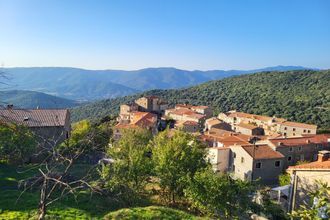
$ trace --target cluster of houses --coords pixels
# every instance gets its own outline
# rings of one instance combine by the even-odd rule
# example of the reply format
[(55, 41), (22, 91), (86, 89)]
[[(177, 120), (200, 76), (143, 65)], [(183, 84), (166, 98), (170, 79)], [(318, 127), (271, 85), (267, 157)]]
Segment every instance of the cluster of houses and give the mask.
[(275, 186), (278, 182), (279, 176), (287, 171), (292, 174), (292, 186), (275, 188), (280, 191), (279, 195), (286, 198), (288, 209), (292, 210), (298, 207), (308, 197), (304, 189), (314, 186), (315, 182), (311, 175), (330, 183), (330, 134), (316, 134), (317, 126), (308, 124), (289, 121), (283, 118), (271, 117), (234, 111), (222, 113), (215, 117), (211, 108), (207, 106), (195, 106), (187, 104), (177, 104), (171, 109), (166, 101), (154, 96), (139, 98), (132, 103), (121, 106), (115, 133), (116, 140), (120, 138), (120, 129), (125, 128), (140, 127), (148, 129), (155, 134), (161, 129), (168, 126), (172, 129), (179, 129), (193, 134), (208, 145), (208, 154), (207, 158), (212, 165), (215, 172), (230, 173), (233, 177), (248, 181), (258, 181), (264, 185)]
[[(291, 174), (291, 186), (274, 188), (279, 191), (278, 195), (286, 197), (288, 210), (292, 210), (298, 207), (307, 197), (306, 189), (314, 187), (316, 178), (330, 183), (330, 134), (316, 134), (317, 126), (303, 123), (292, 122), (282, 118), (271, 117), (232, 111), (221, 113), (215, 117), (211, 108), (207, 106), (195, 106), (187, 104), (178, 104), (171, 108), (165, 100), (155, 96), (145, 96), (130, 103), (121, 105), (117, 124), (114, 128), (114, 139), (119, 140), (123, 129), (139, 127), (151, 131), (154, 135), (168, 127), (172, 129), (179, 129), (193, 134), (208, 146), (208, 154), (207, 158), (212, 165), (215, 172), (230, 173), (233, 177), (248, 181), (257, 180), (266, 185), (273, 186), (277, 184), (279, 176), (286, 171)], [(0, 122), (7, 122), (25, 125), (40, 137), (40, 142), (46, 145), (52, 145), (46, 141), (55, 140), (59, 143), (70, 137), (70, 114), (68, 110), (48, 110), (44, 109), (26, 110), (18, 110), (10, 107), (0, 110)]]

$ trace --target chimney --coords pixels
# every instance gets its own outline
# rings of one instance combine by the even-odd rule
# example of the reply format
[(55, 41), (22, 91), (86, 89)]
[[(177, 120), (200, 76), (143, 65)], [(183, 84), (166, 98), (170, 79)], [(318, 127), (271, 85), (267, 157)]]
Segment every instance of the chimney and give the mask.
[(12, 110), (14, 108), (13, 104), (8, 104), (7, 107), (8, 110)]
[(330, 151), (324, 150), (323, 151), (319, 151), (318, 156), (318, 160), (316, 161), (321, 162), (322, 162), (326, 161), (330, 159)]

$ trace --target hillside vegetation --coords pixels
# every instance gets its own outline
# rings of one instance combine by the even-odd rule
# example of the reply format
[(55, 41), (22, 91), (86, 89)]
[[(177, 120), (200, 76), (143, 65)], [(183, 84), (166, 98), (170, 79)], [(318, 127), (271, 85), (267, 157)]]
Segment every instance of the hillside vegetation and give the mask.
[(319, 71), (309, 70), (300, 70), (296, 71), (274, 72), (265, 72), (248, 75), (237, 76), (209, 82), (196, 86), (185, 89), (175, 90), (154, 90), (143, 93), (137, 95), (99, 101), (72, 109), (72, 119), (75, 121), (87, 118), (93, 120), (99, 120), (103, 117), (117, 114), (119, 110), (119, 105), (132, 100), (143, 95), (156, 95), (168, 100), (171, 105), (178, 103), (187, 103), (201, 105), (208, 105), (212, 107), (216, 113), (235, 109), (240, 111), (271, 116), (283, 117), (293, 121), (317, 124), (320, 128), (330, 128), (330, 70)]
[(126, 220), (133, 219), (144, 219), (148, 220), (157, 219), (170, 219), (174, 220), (191, 219), (189, 220), (198, 219), (206, 219), (208, 218), (204, 218), (196, 217), (190, 214), (174, 209), (166, 207), (152, 206), (148, 206), (150, 207), (136, 208), (131, 208), (123, 209), (107, 214), (105, 217), (106, 220), (114, 219), (117, 220), (122, 219)]
[(18, 108), (30, 109), (34, 109), (38, 107), (43, 108), (57, 109), (60, 108), (70, 108), (78, 105), (79, 103), (76, 101), (71, 100), (54, 96), (39, 92), (32, 91), (16, 90), (11, 90), (9, 91), (0, 91), (0, 105), (4, 105), (11, 104)]

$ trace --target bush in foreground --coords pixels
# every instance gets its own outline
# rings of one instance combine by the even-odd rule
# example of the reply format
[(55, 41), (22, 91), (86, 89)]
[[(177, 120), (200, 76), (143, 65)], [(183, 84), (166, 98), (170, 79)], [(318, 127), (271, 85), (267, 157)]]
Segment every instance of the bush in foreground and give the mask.
[(150, 207), (137, 208), (123, 209), (107, 214), (105, 217), (106, 220), (115, 219), (144, 219), (148, 220), (155, 219), (169, 219), (173, 220), (180, 219), (202, 219), (189, 214), (182, 211), (170, 208), (164, 207), (152, 206), (148, 206)]

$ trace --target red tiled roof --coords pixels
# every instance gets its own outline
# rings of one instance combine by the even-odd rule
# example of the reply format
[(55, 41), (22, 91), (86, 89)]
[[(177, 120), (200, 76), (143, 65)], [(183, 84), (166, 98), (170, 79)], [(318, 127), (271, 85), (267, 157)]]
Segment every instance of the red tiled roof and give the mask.
[(13, 123), (27, 126), (28, 127), (56, 127), (65, 126), (66, 120), (67, 122), (67, 117), (69, 117), (69, 111), (65, 109), (58, 110), (52, 109), (40, 109), (28, 110), (8, 109), (0, 109), (0, 121), (6, 123)]
[(206, 122), (208, 125), (215, 125), (223, 123), (218, 119), (214, 117), (213, 118), (207, 119)]
[(317, 144), (327, 144), (330, 137), (330, 135), (324, 134), (321, 134), (317, 135), (312, 135), (300, 137), (281, 138), (271, 139), (269, 139), (270, 142), (276, 146), (279, 147), (284, 146), (282, 147), (289, 146), (298, 146), (312, 144), (310, 143)]
[(189, 109), (185, 109), (185, 108), (183, 109), (173, 109), (169, 110), (169, 113), (175, 115), (185, 115), (189, 117), (195, 118), (196, 119), (200, 119), (206, 116), (203, 116), (205, 115), (199, 114)]
[(208, 134), (213, 135), (219, 135), (221, 136), (230, 135), (234, 133), (233, 131), (230, 131), (219, 128), (216, 128), (212, 127), (208, 132)]
[(205, 141), (216, 141), (222, 143), (224, 147), (228, 147), (234, 145), (244, 145), (249, 144), (248, 140), (250, 139), (250, 136), (246, 135), (239, 134), (233, 133), (225, 133), (221, 135), (217, 134), (205, 134), (201, 136)]
[(176, 103), (175, 108), (179, 108), (177, 107), (182, 108), (189, 108), (194, 107), (192, 105), (188, 104), (177, 104)]
[(157, 121), (157, 115), (147, 112), (133, 112), (131, 123), (127, 124), (120, 123), (115, 126), (118, 128), (128, 128), (143, 127), (141, 128), (148, 127), (152, 127), (156, 125)]
[(240, 127), (252, 130), (253, 129), (257, 128), (259, 127), (251, 124), (244, 123), (240, 123), (236, 126)]
[(241, 147), (253, 158), (256, 159), (271, 159), (284, 158), (284, 156), (279, 152), (273, 150), (273, 149), (266, 145), (255, 145), (257, 146), (250, 145), (246, 145)]
[(309, 163), (293, 166), (291, 166), (287, 169), (290, 170), (324, 170), (322, 169), (330, 170), (330, 160), (325, 160), (327, 161), (317, 161)]
[(135, 113), (134, 114), (133, 119), (131, 123), (142, 127), (147, 126), (147, 127), (156, 125), (157, 119), (157, 115), (153, 114), (154, 113), (144, 112), (137, 112)]
[(239, 135), (235, 135), (231, 136), (227, 136), (221, 139), (218, 139), (218, 142), (222, 143), (224, 147), (228, 147), (234, 145), (240, 145), (249, 144), (248, 140), (244, 139), (244, 137), (240, 137)]

